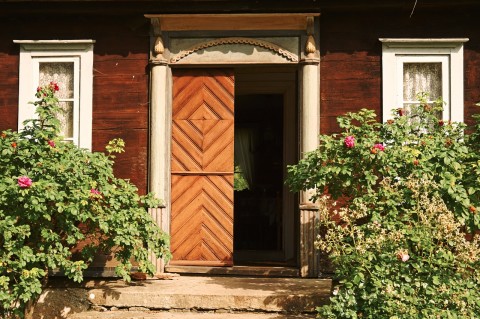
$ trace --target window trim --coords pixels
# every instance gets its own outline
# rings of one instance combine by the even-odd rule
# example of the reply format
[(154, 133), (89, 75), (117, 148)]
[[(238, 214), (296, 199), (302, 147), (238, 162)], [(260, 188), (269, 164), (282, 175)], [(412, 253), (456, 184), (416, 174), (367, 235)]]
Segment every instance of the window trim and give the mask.
[(448, 119), (457, 122), (463, 122), (464, 118), (464, 83), (463, 50), (463, 44), (469, 40), (468, 38), (416, 39), (408, 38), (380, 38), (382, 45), (382, 82), (383, 96), (382, 100), (383, 104), (382, 109), (384, 122), (393, 118), (393, 110), (399, 107), (399, 94), (404, 91), (399, 91), (399, 68), (400, 58), (412, 56), (432, 57), (447, 56), (449, 61), (449, 82), (448, 84), (449, 88), (447, 106), (449, 112), (444, 112), (444, 117), (449, 115)]
[(92, 116), (93, 60), (93, 48), (94, 40), (14, 40), (13, 42), (20, 45), (19, 89), (18, 126), (19, 130), (23, 129), (23, 121), (32, 117), (34, 110), (27, 108), (28, 102), (33, 100), (38, 84), (38, 70), (33, 69), (42, 60), (56, 60), (63, 61), (66, 59), (78, 59), (79, 83), (79, 93), (78, 122), (74, 127), (74, 143), (82, 148), (92, 150)]

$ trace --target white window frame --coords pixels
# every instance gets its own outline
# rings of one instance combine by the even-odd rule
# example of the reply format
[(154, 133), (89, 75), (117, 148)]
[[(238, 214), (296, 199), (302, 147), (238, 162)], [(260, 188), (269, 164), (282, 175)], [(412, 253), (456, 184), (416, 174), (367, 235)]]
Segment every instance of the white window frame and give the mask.
[(34, 100), (39, 81), (39, 63), (44, 62), (74, 62), (74, 89), (76, 96), (74, 96), (74, 130), (73, 143), (81, 148), (92, 149), (92, 99), (93, 77), (93, 48), (94, 40), (14, 40), (14, 43), (20, 44), (19, 90), (18, 125), (18, 130), (22, 130), (24, 121), (35, 117), (35, 109), (29, 102)]
[(463, 122), (464, 118), (464, 87), (463, 44), (469, 40), (468, 38), (428, 39), (414, 39), (380, 38), (382, 45), (382, 71), (383, 105), (382, 109), (384, 122), (393, 118), (393, 110), (403, 107), (403, 63), (408, 62), (442, 62), (442, 98), (446, 104), (444, 106), (443, 119), (455, 122)]

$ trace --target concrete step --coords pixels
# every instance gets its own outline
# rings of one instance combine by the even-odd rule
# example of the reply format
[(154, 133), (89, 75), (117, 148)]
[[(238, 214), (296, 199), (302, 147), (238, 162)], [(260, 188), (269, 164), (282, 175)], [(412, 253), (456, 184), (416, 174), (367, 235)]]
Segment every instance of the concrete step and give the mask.
[(72, 315), (67, 318), (72, 319), (315, 319), (315, 314), (296, 314), (264, 313), (211, 313), (189, 312), (157, 312), (151, 311), (147, 312), (123, 311), (110, 311), (106, 312), (91, 311)]
[[(244, 315), (256, 315), (258, 319), (286, 319), (285, 315), (308, 314), (314, 313), (316, 307), (327, 302), (331, 292), (331, 280), (325, 279), (245, 277), (196, 276), (177, 276), (164, 280), (148, 280), (126, 283), (120, 280), (89, 281), (80, 286), (69, 285), (64, 283), (53, 285), (44, 291), (35, 310), (39, 314), (38, 318), (50, 319), (65, 318), (85, 319), (90, 318), (149, 318), (186, 318), (213, 319), (227, 318), (232, 319), (248, 318)], [(93, 310), (103, 310), (103, 312), (90, 312)], [(120, 317), (121, 313), (127, 317)]]

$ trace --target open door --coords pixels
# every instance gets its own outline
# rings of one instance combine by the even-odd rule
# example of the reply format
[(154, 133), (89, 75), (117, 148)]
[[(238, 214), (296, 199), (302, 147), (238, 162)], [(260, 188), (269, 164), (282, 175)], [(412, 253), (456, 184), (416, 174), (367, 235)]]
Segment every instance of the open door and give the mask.
[(172, 265), (229, 266), (233, 264), (233, 207), (234, 163), (234, 82), (233, 69), (195, 69), (183, 70), (173, 70), (173, 88), (171, 182), (171, 248), (173, 256)]

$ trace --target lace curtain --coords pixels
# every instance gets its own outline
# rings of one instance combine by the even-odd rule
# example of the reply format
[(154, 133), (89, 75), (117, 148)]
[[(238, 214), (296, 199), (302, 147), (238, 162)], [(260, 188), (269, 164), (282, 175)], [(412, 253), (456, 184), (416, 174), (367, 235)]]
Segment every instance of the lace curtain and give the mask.
[(417, 101), (417, 93), (425, 92), (429, 94), (429, 100), (435, 100), (442, 96), (442, 63), (404, 63), (403, 68), (403, 99), (405, 102), (410, 101)]
[(253, 158), (254, 140), (254, 132), (249, 128), (236, 128), (234, 139), (234, 157), (235, 165), (239, 167), (240, 169), (239, 173), (246, 183), (245, 188), (250, 188), (253, 184), (254, 156)]
[(60, 134), (62, 135), (67, 139), (73, 139), (74, 117), (73, 110), (74, 106), (73, 102), (74, 94), (74, 62), (42, 62), (39, 67), (40, 79), (39, 77), (40, 86), (48, 85), (51, 82), (55, 82), (58, 84), (60, 89), (57, 93), (62, 111), (57, 117), (61, 124), (61, 130)]

